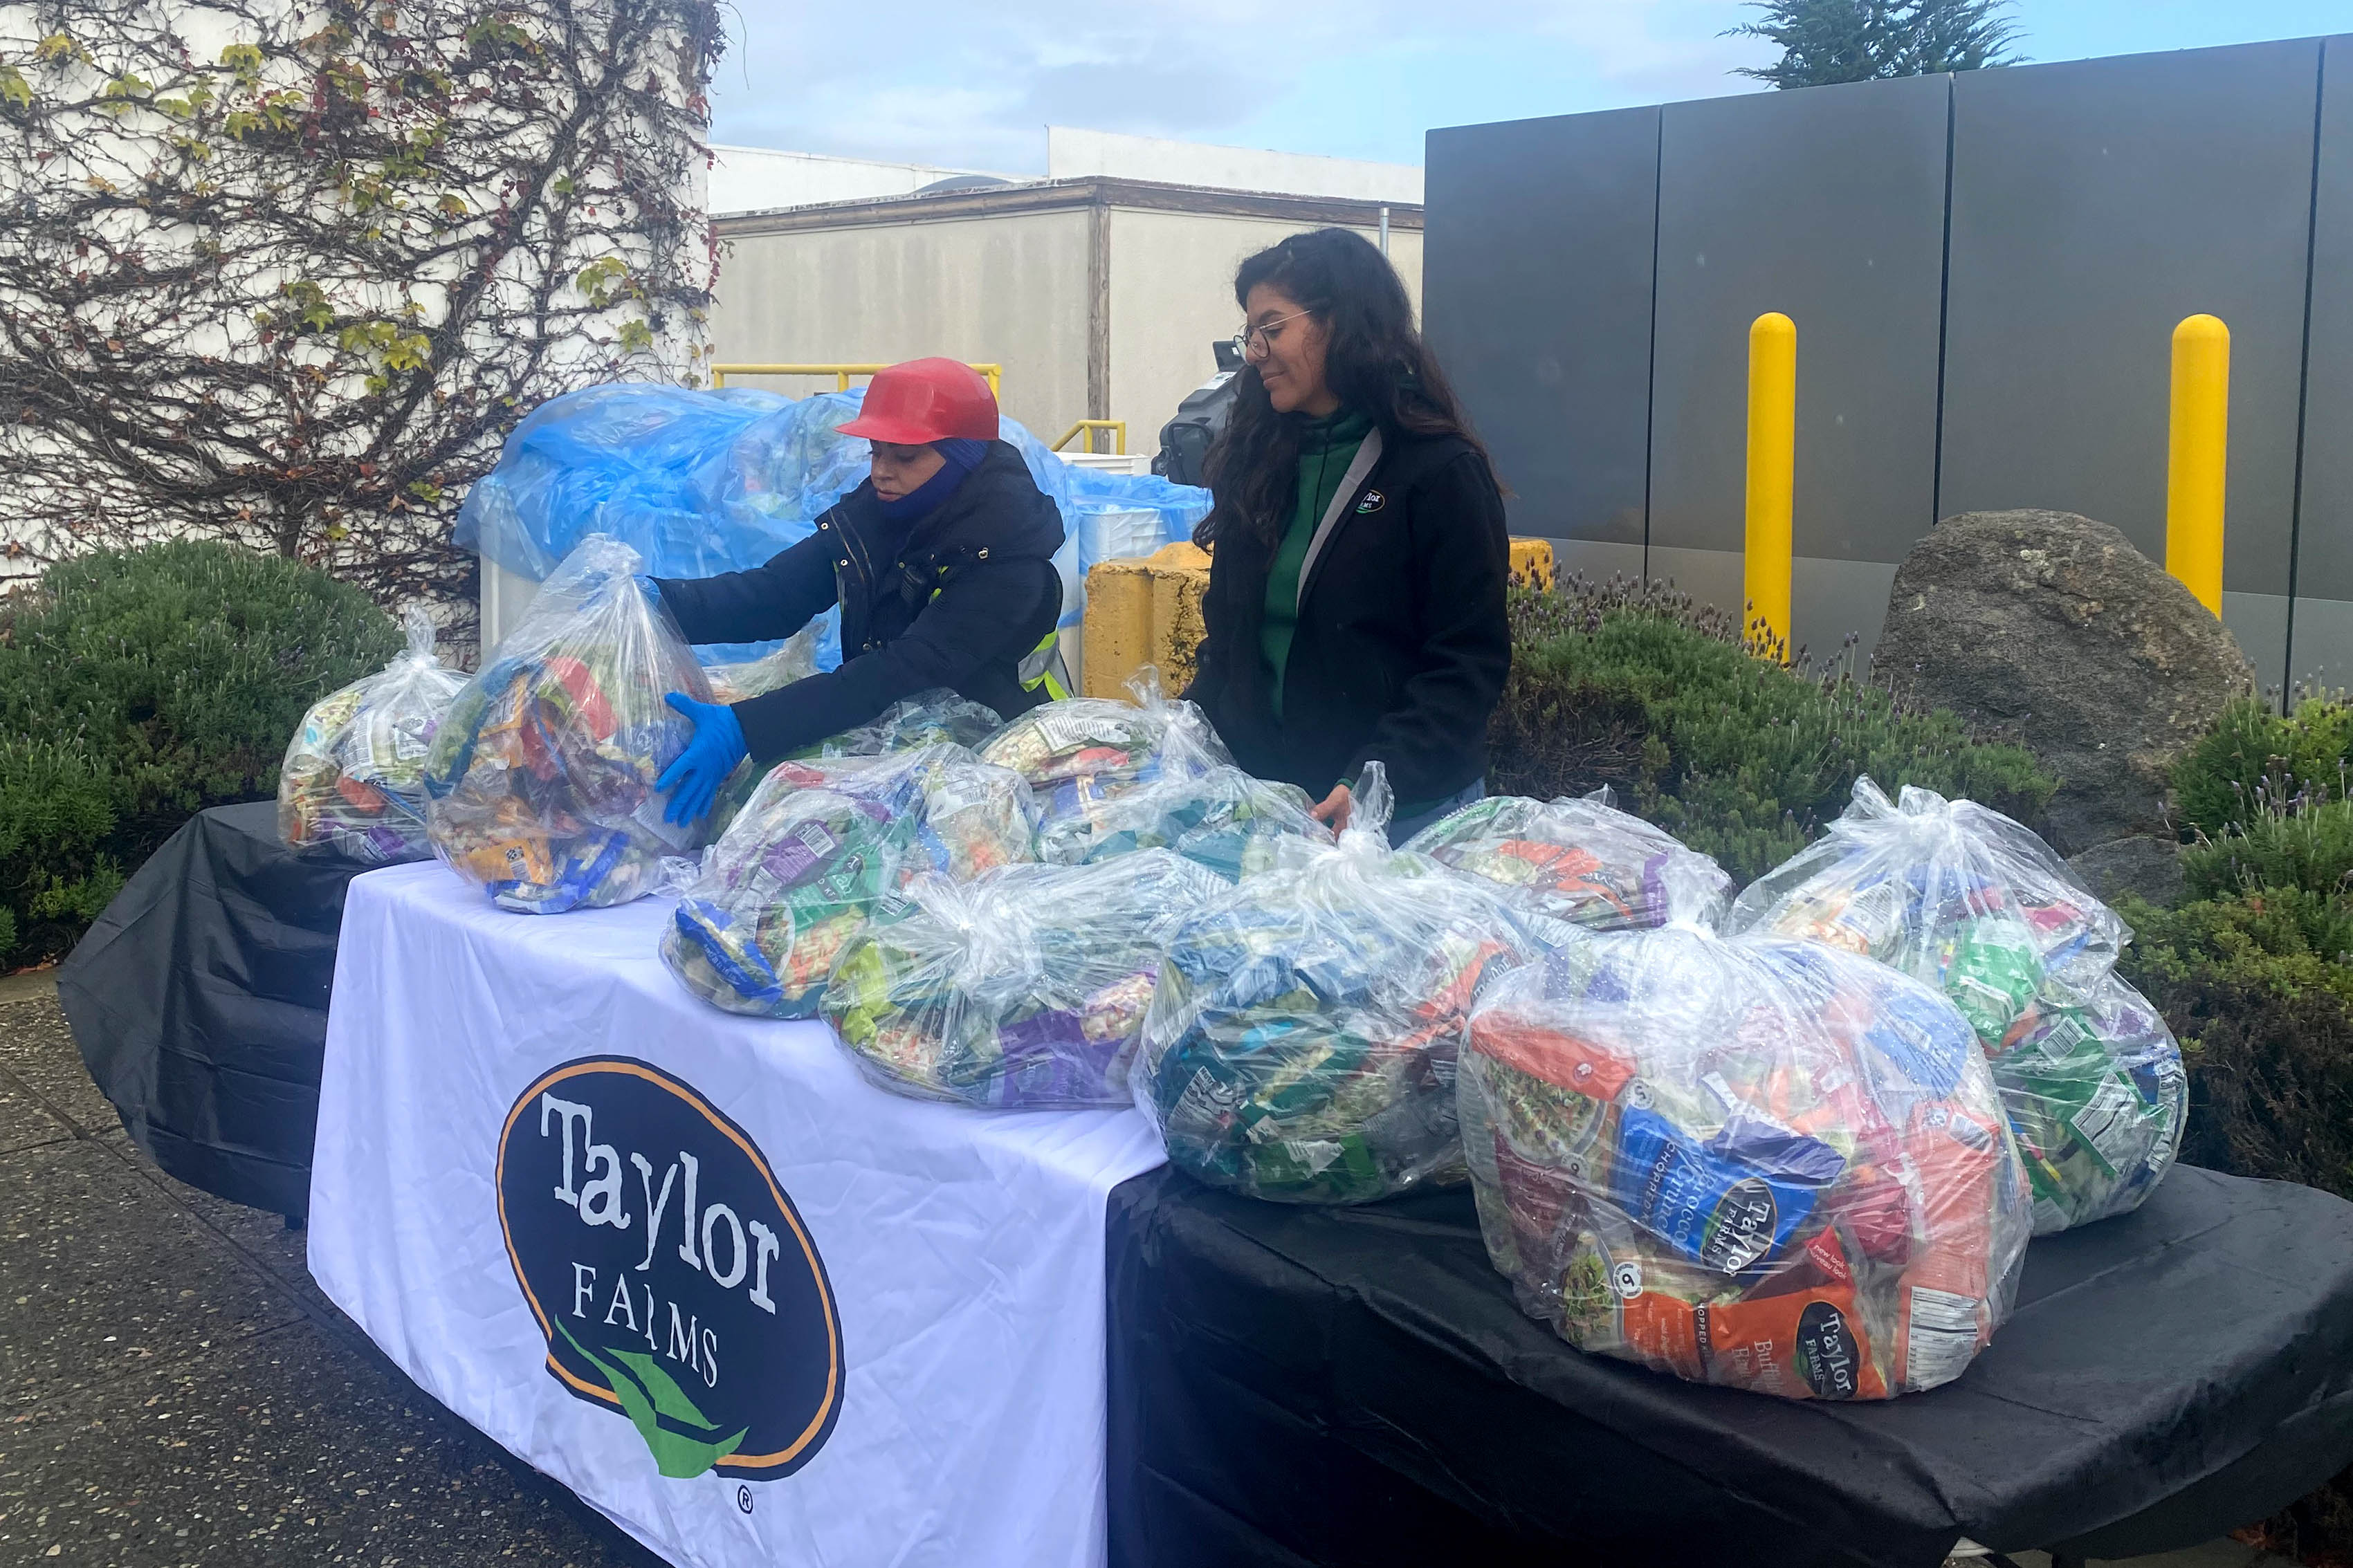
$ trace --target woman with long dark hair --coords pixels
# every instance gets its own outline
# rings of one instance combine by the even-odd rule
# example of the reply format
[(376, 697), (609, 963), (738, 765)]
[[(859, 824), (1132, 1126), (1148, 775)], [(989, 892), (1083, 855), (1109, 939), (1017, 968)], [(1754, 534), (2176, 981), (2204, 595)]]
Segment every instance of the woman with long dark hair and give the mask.
[(1504, 598), (1509, 551), (1502, 500), (1486, 456), (1416, 329), (1407, 291), (1385, 258), (1358, 234), (1326, 228), (1291, 237), (1241, 263), (1234, 289), (1245, 319), (1237, 403), (1206, 467), (1215, 505), (1195, 537), (1213, 552), (1198, 675), (1187, 693), (1203, 706), (1245, 770), (1307, 789), (1320, 819), (1345, 826), (1365, 763), (1382, 763), (1397, 801), (1392, 842), (1483, 794), (1486, 726), (1510, 666)]

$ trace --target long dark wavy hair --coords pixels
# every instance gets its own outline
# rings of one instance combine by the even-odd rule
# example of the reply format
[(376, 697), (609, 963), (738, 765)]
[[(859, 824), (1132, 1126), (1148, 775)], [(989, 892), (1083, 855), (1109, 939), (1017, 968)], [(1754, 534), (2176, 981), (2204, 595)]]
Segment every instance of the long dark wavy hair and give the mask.
[[(1410, 300), (1398, 274), (1375, 246), (1349, 229), (1324, 228), (1292, 236), (1242, 261), (1235, 279), (1235, 300), (1246, 309), (1250, 290), (1266, 284), (1294, 300), (1326, 328), (1325, 380), (1344, 405), (1365, 414), (1392, 440), (1398, 434), (1460, 437), (1486, 457), (1440, 368), (1415, 329)], [(1195, 542), (1208, 547), (1222, 537), (1250, 535), (1271, 550), (1287, 523), (1294, 500), (1303, 415), (1275, 412), (1254, 363), (1239, 372), (1237, 397), (1229, 423), (1206, 458), (1206, 476), (1215, 501), (1211, 512), (1194, 531)]]

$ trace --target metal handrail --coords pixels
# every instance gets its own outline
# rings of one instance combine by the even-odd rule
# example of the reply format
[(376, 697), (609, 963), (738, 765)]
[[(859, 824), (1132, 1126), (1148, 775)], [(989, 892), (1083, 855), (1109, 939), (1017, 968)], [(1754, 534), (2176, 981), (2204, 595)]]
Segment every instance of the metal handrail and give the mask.
[[(724, 387), (727, 375), (834, 375), (838, 391), (848, 391), (852, 376), (871, 376), (889, 367), (885, 364), (834, 363), (717, 363), (709, 367), (715, 387)], [(987, 382), (993, 397), (1000, 394), (1001, 364), (973, 363), (968, 367), (981, 374)]]
[(1101, 419), (1083, 419), (1077, 422), (1050, 446), (1050, 449), (1060, 453), (1070, 441), (1084, 433), (1087, 440), (1081, 451), (1090, 453), (1093, 452), (1093, 436), (1096, 431), (1111, 431), (1114, 439), (1114, 455), (1125, 455), (1126, 423), (1121, 420)]

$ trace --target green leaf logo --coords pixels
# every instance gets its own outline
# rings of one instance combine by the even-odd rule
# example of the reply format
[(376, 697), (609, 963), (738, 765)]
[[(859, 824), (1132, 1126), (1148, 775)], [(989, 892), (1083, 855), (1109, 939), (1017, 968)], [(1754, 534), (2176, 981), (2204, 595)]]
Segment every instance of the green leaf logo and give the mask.
[(558, 1321), (556, 1327), (584, 1359), (600, 1372), (654, 1457), (660, 1475), (674, 1479), (691, 1479), (712, 1468), (717, 1460), (733, 1452), (745, 1437), (748, 1427), (723, 1437), (655, 1358), (641, 1352), (610, 1350), (603, 1357), (580, 1343)]

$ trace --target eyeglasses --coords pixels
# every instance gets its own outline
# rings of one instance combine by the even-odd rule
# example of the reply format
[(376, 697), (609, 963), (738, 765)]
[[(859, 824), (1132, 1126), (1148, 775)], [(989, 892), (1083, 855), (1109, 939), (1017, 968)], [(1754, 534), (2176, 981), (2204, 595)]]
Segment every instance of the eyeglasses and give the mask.
[(1231, 340), (1235, 352), (1246, 361), (1268, 351), (1278, 329), (1289, 321), (1314, 313), (1307, 309), (1252, 327), (1247, 326)]

